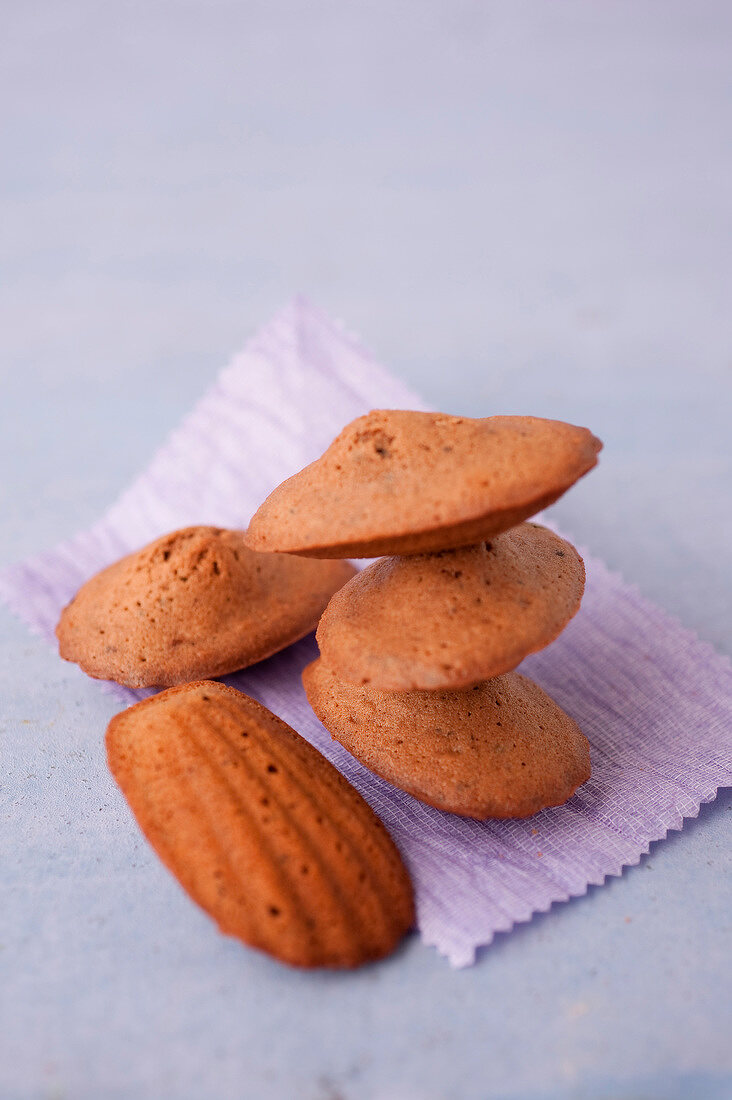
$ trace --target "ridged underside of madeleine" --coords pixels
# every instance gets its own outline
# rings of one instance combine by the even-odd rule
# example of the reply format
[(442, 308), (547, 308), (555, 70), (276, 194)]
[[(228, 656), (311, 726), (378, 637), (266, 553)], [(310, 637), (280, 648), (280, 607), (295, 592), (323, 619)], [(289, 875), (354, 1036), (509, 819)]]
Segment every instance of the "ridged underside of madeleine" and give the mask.
[(107, 737), (109, 764), (150, 843), (191, 896), (216, 920), (221, 930), (288, 963), (301, 966), (351, 967), (388, 954), (414, 921), (411, 881), (390, 836), (363, 799), (324, 757), (279, 719), (249, 697), (219, 684), (203, 682), (167, 691), (128, 710), (111, 722)]

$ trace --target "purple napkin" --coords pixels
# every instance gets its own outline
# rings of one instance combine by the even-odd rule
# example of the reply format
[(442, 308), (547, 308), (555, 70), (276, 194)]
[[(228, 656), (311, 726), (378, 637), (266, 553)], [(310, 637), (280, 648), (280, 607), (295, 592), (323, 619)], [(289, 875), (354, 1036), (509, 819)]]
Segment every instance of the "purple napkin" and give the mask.
[[(638, 860), (652, 841), (666, 836), (732, 779), (732, 664), (643, 598), (586, 552), (587, 587), (581, 611), (557, 641), (521, 666), (576, 720), (591, 742), (593, 776), (564, 807), (547, 810), (526, 821), (474, 822), (434, 810), (375, 777), (335, 744), (310, 710), (300, 683), (300, 670), (317, 652), (313, 636), (228, 681), (263, 702), (322, 750), (363, 794), (385, 822), (406, 859), (416, 887), (419, 929), (425, 942), (438, 948), (456, 967), (471, 964), (477, 947), (555, 902), (577, 896)], [(151, 464), (93, 528), (54, 549), (0, 573), (0, 595), (29, 626), (51, 640), (60, 611), (84, 580), (103, 566), (170, 529), (195, 523), (245, 527), (253, 511), (276, 484), (318, 456), (345, 423), (373, 407), (425, 407), (413, 393), (367, 356), (344, 331), (316, 310), (298, 300), (276, 317), (221, 374), (217, 382), (156, 455)], [(114, 685), (110, 689), (126, 704), (146, 695)]]

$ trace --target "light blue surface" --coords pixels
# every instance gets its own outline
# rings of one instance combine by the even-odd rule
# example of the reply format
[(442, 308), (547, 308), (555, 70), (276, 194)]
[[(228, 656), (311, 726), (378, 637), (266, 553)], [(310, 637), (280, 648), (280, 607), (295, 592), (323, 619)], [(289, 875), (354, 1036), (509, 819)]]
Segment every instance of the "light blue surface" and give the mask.
[[(476, 414), (529, 411), (589, 424), (607, 443), (601, 466), (553, 510), (563, 527), (717, 647), (732, 653), (730, 461), (729, 194), (730, 8), (723, 4), (537, 3), (225, 4), (27, 4), (6, 14), (2, 215), (5, 254), (0, 305), (2, 564), (47, 546), (96, 518), (254, 328), (299, 287), (361, 331), (380, 357), (440, 408)], [(0, 676), (2, 768), (24, 777), (21, 800), (3, 810), (25, 839), (10, 849), (2, 826), (0, 929), (31, 891), (37, 919), (19, 942), (0, 931), (0, 1097), (264, 1097), (324, 1100), (467, 1098), (722, 1098), (732, 1093), (729, 937), (729, 792), (621, 877), (497, 940), (472, 970), (457, 973), (413, 939), (390, 961), (351, 976), (295, 975), (221, 938), (171, 882), (165, 911), (145, 909), (146, 886), (164, 873), (143, 845), (120, 844), (119, 866), (139, 868), (139, 895), (121, 901), (115, 864), (76, 877), (73, 867), (125, 814), (104, 767), (100, 737), (116, 704), (2, 611)], [(130, 903), (129, 941), (110, 940), (106, 915)], [(124, 959), (147, 952), (145, 985), (129, 977)], [(186, 981), (166, 989), (159, 973), (176, 958)], [(28, 850), (41, 871), (28, 880)]]

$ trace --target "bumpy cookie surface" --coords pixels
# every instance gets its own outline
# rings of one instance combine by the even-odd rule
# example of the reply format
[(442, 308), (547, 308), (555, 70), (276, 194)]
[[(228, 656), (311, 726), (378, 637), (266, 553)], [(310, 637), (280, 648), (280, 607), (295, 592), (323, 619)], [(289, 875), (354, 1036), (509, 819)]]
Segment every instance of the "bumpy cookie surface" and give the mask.
[(477, 543), (513, 526), (552, 503), (596, 463), (601, 444), (587, 429), (537, 417), (503, 416), (475, 419), (422, 412), (378, 410), (356, 419), (343, 430), (322, 457), (277, 487), (255, 514), (247, 534), (248, 545), (259, 551), (276, 551), (316, 557), (370, 557), (447, 549)]
[(408, 875), (387, 830), (359, 794), (321, 754), (281, 720), (246, 695), (217, 683), (204, 681), (168, 690), (136, 705), (112, 719), (106, 737), (109, 765), (148, 840), (191, 897), (215, 919), (221, 930), (290, 964), (306, 967), (352, 967), (389, 954), (414, 921), (413, 896)]
[(591, 774), (588, 742), (576, 725), (540, 687), (522, 675), (512, 672), (462, 691), (414, 692), (386, 692), (341, 681), (319, 659), (304, 669), (303, 680), (311, 706), (330, 734), (371, 770), (421, 800), (440, 809), (478, 819), (529, 816), (544, 808), (564, 803)]
[(170, 533), (98, 573), (84, 585), (63, 612), (56, 630), (61, 657), (79, 664), (91, 677), (114, 680), (131, 687), (168, 686), (203, 677), (224, 675), (268, 657), (313, 630), (330, 597), (355, 571), (347, 562), (307, 561), (284, 555), (259, 555), (245, 546), (243, 532), (209, 527), (193, 527)]
[(572, 545), (540, 525), (525, 523), (477, 546), (439, 553), (380, 559), (355, 576), (332, 598), (319, 623), (317, 638), (324, 661), (340, 678), (388, 690), (434, 690), (466, 687), (515, 668), (525, 656), (551, 643), (579, 608), (584, 586), (584, 564)]

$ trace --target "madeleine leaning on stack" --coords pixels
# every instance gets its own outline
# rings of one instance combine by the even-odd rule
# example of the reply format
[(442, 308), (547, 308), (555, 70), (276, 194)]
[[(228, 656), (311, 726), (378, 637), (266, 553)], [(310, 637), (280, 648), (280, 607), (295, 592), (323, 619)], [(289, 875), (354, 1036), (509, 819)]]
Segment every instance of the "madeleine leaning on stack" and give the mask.
[(572, 719), (531, 680), (513, 671), (525, 657), (553, 642), (579, 608), (585, 582), (583, 560), (569, 543), (527, 519), (554, 501), (596, 464), (601, 444), (586, 428), (534, 417), (503, 416), (475, 419), (421, 412), (378, 410), (350, 423), (319, 459), (275, 489), (255, 514), (245, 539), (251, 550), (320, 558), (381, 557), (351, 579), (331, 597), (317, 631), (321, 656), (304, 670), (303, 681), (311, 706), (328, 731), (371, 770), (430, 805), (474, 819), (524, 817), (566, 801), (590, 775), (589, 744)]

